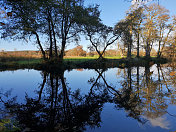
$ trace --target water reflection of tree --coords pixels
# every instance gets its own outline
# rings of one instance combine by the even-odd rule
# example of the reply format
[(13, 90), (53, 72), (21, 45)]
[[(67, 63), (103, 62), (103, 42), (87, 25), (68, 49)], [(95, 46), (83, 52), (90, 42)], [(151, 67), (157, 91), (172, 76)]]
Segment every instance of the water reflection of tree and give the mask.
[[(141, 71), (141, 67), (129, 67), (125, 69), (118, 69), (118, 75), (124, 79), (121, 82), (121, 89), (120, 87), (118, 88), (114, 86), (109, 85), (106, 80), (106, 79), (103, 75), (103, 73), (107, 71), (103, 70), (95, 70), (98, 74), (97, 78), (90, 81), (92, 85), (91, 90), (95, 87), (94, 92), (101, 89), (102, 92), (104, 88), (112, 97), (113, 97), (111, 101), (112, 102), (116, 105), (116, 108), (121, 108), (125, 110), (129, 116), (137, 120), (142, 123), (144, 123), (147, 121), (144, 119), (155, 119), (161, 117), (165, 114), (168, 113), (167, 110), (169, 104), (168, 100), (169, 100), (173, 103), (176, 102), (174, 97), (176, 92), (171, 89), (175, 87), (175, 83), (174, 79), (171, 79), (170, 73), (172, 73), (174, 68), (169, 66), (169, 70), (166, 70), (163, 66), (159, 65), (158, 64), (156, 68), (151, 70), (151, 69), (150, 65), (146, 65), (143, 69), (144, 73)], [(154, 71), (155, 70), (158, 70), (158, 73), (155, 71), (155, 74)], [(163, 71), (167, 72), (169, 73), (163, 73)], [(172, 80), (169, 81), (168, 78)], [(168, 68), (168, 66), (165, 67)], [(133, 70), (136, 69), (136, 71)]]
[[(172, 73), (174, 68), (172, 67), (168, 68), (167, 66), (163, 65), (157, 65), (155, 72), (149, 65), (143, 68), (139, 67), (127, 67), (129, 68), (119, 70), (119, 73), (123, 79), (120, 80), (120, 85), (117, 86), (112, 84), (106, 77), (106, 69), (95, 69), (96, 74), (97, 72), (97, 77), (93, 77), (88, 80), (90, 87), (90, 91), (84, 95), (80, 94), (80, 89), (74, 91), (70, 88), (64, 75), (64, 71), (58, 74), (54, 74), (43, 72), (41, 74), (43, 79), (36, 92), (36, 98), (30, 98), (27, 94), (25, 98), (25, 103), (20, 104), (14, 100), (16, 99), (11, 99), (8, 101), (3, 101), (8, 111), (15, 116), (18, 121), (20, 125), (23, 129), (30, 128), (30, 130), (43, 131), (82, 131), (86, 129), (86, 126), (95, 127), (100, 127), (101, 118), (100, 116), (104, 103), (110, 103), (114, 104), (117, 109), (123, 109), (127, 112), (127, 116), (131, 117), (144, 124), (148, 119), (155, 119), (161, 117), (165, 114), (168, 113), (167, 110), (169, 103), (175, 104), (176, 101), (175, 98), (176, 93), (174, 89), (175, 83), (174, 77)], [(168, 114), (173, 115), (172, 112)]]
[(122, 89), (119, 91), (121, 91), (121, 95), (120, 97), (116, 97), (115, 99), (116, 107), (119, 108), (124, 108), (128, 114), (128, 116), (129, 116), (137, 120), (141, 123), (144, 124), (146, 121), (140, 117), (142, 110), (142, 106), (143, 108), (141, 101), (141, 100), (138, 95), (136, 91), (133, 83), (134, 83), (132, 76), (132, 67), (128, 67), (126, 73), (127, 71), (126, 75), (128, 76), (124, 76), (124, 81), (122, 81)]
[[(168, 113), (167, 110), (169, 103), (169, 101), (173, 100), (172, 96), (175, 96), (175, 94), (173, 90), (175, 83), (174, 82), (170, 83), (169, 81), (165, 81), (167, 80), (165, 79), (169, 77), (169, 73), (167, 73), (163, 74), (163, 71), (167, 72), (167, 69), (163, 69), (162, 65), (158, 65), (160, 64), (153, 66), (152, 71), (150, 66), (145, 66), (144, 72), (139, 78), (139, 72), (138, 70), (136, 74), (137, 78), (137, 86), (136, 86), (139, 96), (141, 100), (141, 105), (142, 103), (143, 108), (140, 114), (149, 119), (155, 119), (161, 117), (167, 113)], [(172, 69), (170, 66), (169, 69), (171, 68)], [(136, 69), (139, 70), (139, 68)]]
[(147, 118), (151, 118), (154, 119), (158, 117), (160, 117), (165, 114), (168, 106), (166, 102), (165, 95), (166, 94), (162, 92), (160, 86), (161, 82), (159, 77), (158, 80), (154, 80), (153, 76), (152, 78), (153, 71), (150, 71), (150, 67), (148, 66), (145, 67), (145, 72), (144, 77), (142, 81), (142, 85), (143, 84), (141, 88), (142, 88), (143, 103), (145, 104), (144, 111), (143, 109), (143, 113)]
[(15, 101), (9, 101), (5, 103), (6, 108), (11, 111), (10, 113), (15, 115), (19, 123), (23, 129), (30, 128), (30, 131), (34, 130), (37, 131), (81, 131), (85, 129), (85, 126), (95, 127), (100, 126), (101, 119), (100, 116), (103, 104), (107, 101), (108, 96), (104, 92), (100, 94), (87, 95), (81, 96), (79, 90), (73, 91), (67, 87), (66, 78), (64, 78), (64, 72), (57, 74), (51, 74), (43, 72), (42, 74), (43, 78), (43, 82), (41, 84), (37, 93), (37, 97), (31, 98), (26, 95), (25, 99), (25, 103), (20, 104)]
[[(119, 88), (115, 86), (111, 86), (110, 83), (109, 85), (105, 78), (105, 73), (103, 77), (103, 72), (104, 74), (105, 70), (95, 70), (98, 74), (97, 78), (95, 79), (90, 78), (89, 83), (93, 84), (92, 85), (91, 90), (91, 92), (94, 87), (95, 89), (94, 93), (98, 92), (96, 90), (100, 91), (100, 89), (105, 91), (111, 96), (111, 99), (109, 101), (110, 103), (114, 103), (116, 108), (119, 109), (123, 109), (128, 112), (128, 116), (129, 116), (137, 120), (142, 123), (143, 123), (146, 121), (140, 118), (141, 110), (141, 108), (143, 107), (139, 106), (141, 101), (140, 102), (140, 97), (139, 99), (136, 93), (135, 95), (135, 91), (133, 91), (132, 83), (131, 68), (130, 66), (127, 70), (127, 74), (124, 73), (124, 75), (127, 75), (126, 79), (122, 83), (122, 89), (119, 90)], [(97, 81), (101, 79), (103, 81)]]
[(160, 66), (159, 68), (160, 70), (162, 82), (161, 83), (165, 85), (168, 90), (169, 92), (170, 90), (170, 94), (168, 94), (168, 96), (170, 99), (170, 103), (172, 104), (176, 104), (176, 89), (175, 91), (176, 85), (176, 69), (175, 71), (176, 67), (176, 63), (170, 63), (161, 65)]

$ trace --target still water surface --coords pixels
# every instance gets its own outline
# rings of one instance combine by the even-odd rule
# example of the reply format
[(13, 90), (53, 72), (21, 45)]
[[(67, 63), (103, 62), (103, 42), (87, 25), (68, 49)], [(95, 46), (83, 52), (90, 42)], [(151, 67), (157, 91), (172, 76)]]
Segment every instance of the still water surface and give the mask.
[(33, 131), (42, 131), (73, 132), (71, 131), (80, 132), (126, 132), (130, 131), (141, 132), (141, 131), (148, 132), (168, 132), (176, 131), (176, 84), (175, 65), (169, 64), (163, 65), (154, 65), (150, 67), (131, 67), (122, 69), (118, 68), (102, 69), (76, 69), (69, 71), (65, 71), (58, 73), (50, 73), (34, 70), (26, 70), (8, 71), (0, 72), (0, 131), (6, 130)]

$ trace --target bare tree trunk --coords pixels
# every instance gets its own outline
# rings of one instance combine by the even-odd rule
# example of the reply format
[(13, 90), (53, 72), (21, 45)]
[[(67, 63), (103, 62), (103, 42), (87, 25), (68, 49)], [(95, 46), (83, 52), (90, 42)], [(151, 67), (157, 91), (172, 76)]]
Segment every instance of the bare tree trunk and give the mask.
[(91, 43), (95, 49), (99, 56), (98, 60), (103, 59), (102, 53), (99, 52), (101, 51), (99, 51), (97, 46), (96, 46), (92, 40), (92, 39), (91, 35), (87, 35), (89, 36), (89, 39)]
[(103, 60), (104, 58), (102, 54), (100, 52), (98, 60)]
[(52, 51), (53, 44), (52, 39), (51, 24), (50, 26), (51, 22), (50, 24), (50, 18), (48, 18), (48, 24), (49, 32), (50, 42), (49, 55), (50, 60), (53, 56)]
[(38, 45), (39, 45), (41, 51), (43, 56), (43, 59), (46, 60), (46, 58), (45, 51), (44, 51), (42, 46), (40, 42), (39, 36), (36, 32), (32, 32), (36, 35)]
[(137, 37), (137, 58), (139, 58), (139, 48), (140, 38), (140, 34), (138, 32)]
[(161, 56), (161, 41), (159, 41), (159, 45), (157, 55), (158, 58), (162, 57)]
[(54, 28), (52, 28), (53, 32), (54, 42), (55, 52), (55, 56), (58, 57), (57, 45), (55, 33)]
[(131, 41), (128, 45), (128, 46), (127, 58), (129, 58), (130, 60), (131, 56)]
[(132, 33), (131, 32), (133, 31), (130, 31), (129, 37), (128, 40), (129, 38), (128, 43), (128, 47), (127, 58), (131, 59), (131, 55), (132, 43)]
[(128, 47), (127, 51), (128, 49), (127, 54), (127, 58), (130, 58), (130, 48), (128, 43)]
[(55, 57), (58, 57), (57, 45), (56, 38), (56, 34), (54, 28), (55, 30), (55, 27), (51, 17), (51, 13), (50, 15), (51, 21), (52, 30), (54, 42), (55, 53)]
[(59, 56), (60, 61), (62, 62), (63, 61), (64, 53), (65, 50), (66, 40), (62, 40), (62, 43), (61, 52)]
[(148, 41), (146, 43), (146, 58), (150, 58), (150, 45)]
[(95, 46), (96, 52), (97, 52), (99, 56), (98, 60), (103, 59), (104, 58), (102, 54), (102, 52), (101, 54), (97, 47), (93, 44), (94, 48)]

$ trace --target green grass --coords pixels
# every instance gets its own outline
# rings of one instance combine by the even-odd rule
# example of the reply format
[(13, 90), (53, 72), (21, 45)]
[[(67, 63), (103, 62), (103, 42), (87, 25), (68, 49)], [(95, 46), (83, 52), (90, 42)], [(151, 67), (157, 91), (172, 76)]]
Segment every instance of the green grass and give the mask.
[(29, 58), (31, 59), (27, 58), (13, 58), (15, 59), (11, 58), (3, 58), (2, 60), (1, 58), (0, 65), (0, 69), (19, 69), (28, 68), (32, 68), (39, 64), (41, 64), (42, 60), (43, 59), (38, 59), (32, 58), (34, 59)]
[(93, 56), (95, 57), (74, 57), (64, 58), (64, 60), (70, 60), (75, 59), (73, 60), (84, 59), (98, 59), (98, 56)]
[(31, 59), (27, 60), (24, 60), (16, 61), (16, 63), (21, 64), (37, 64), (42, 62), (42, 59)]
[[(0, 58), (0, 65), (16, 65), (14, 64), (21, 65), (30, 65), (41, 64), (43, 62), (42, 59), (30, 58)], [(95, 57), (74, 57), (64, 58), (64, 62), (65, 62), (68, 63), (66, 62), (81, 63), (90, 61), (92, 62), (94, 60), (98, 59), (98, 56), (93, 56)], [(106, 56), (105, 58), (110, 60), (114, 59), (112, 60), (117, 60), (115, 59), (119, 60), (124, 58), (120, 56), (116, 56), (110, 57)], [(134, 58), (134, 57), (135, 56), (131, 57)], [(141, 58), (143, 58), (142, 56)]]
[(48, 61), (44, 62), (42, 59), (28, 58), (17, 58), (13, 60), (12, 58), (6, 58), (8, 59), (3, 58), (3, 60), (0, 60), (0, 68), (1, 70), (14, 69), (22, 69), (26, 68), (31, 69), (36, 69), (43, 70), (41, 69), (53, 70), (66, 69), (85, 68), (90, 68), (90, 69), (94, 68), (111, 67), (123, 67), (140, 65), (140, 66), (144, 66), (148, 64), (150, 63), (148, 62), (157, 63), (166, 63), (166, 60), (168, 59), (159, 59), (155, 57), (149, 58), (140, 57), (139, 59), (131, 57), (133, 58), (131, 59), (126, 59), (119, 56), (110, 57), (106, 57), (105, 56), (106, 60), (98, 60), (97, 62), (98, 56), (93, 56), (95, 57), (78, 57), (68, 58), (64, 58), (64, 61), (63, 65), (62, 65), (56, 61)]
[(125, 58), (127, 57), (115, 56), (113, 57), (104, 57), (107, 59), (120, 59)]
[(88, 61), (90, 61), (98, 59), (98, 55), (97, 57), (95, 56), (93, 57), (78, 57), (68, 58), (64, 58), (64, 62), (68, 62), (81, 63)]

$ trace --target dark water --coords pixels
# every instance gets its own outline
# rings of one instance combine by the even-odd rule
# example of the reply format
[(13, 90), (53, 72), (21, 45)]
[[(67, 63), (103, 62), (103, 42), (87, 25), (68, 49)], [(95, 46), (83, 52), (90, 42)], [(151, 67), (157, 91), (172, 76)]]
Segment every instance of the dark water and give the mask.
[(53, 131), (60, 132), (118, 132), (126, 132), (130, 131), (141, 132), (141, 131), (148, 132), (171, 132), (176, 131), (176, 79), (175, 64), (166, 64), (162, 65), (154, 65), (150, 67), (133, 67), (122, 69), (118, 68), (89, 70), (87, 69), (76, 69), (69, 71), (65, 71), (58, 73), (49, 73), (33, 70), (21, 70), (0, 72), (0, 131), (4, 131), (8, 130), (13, 131), (26, 131), (49, 132)]

